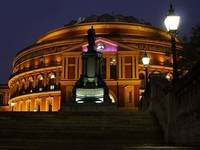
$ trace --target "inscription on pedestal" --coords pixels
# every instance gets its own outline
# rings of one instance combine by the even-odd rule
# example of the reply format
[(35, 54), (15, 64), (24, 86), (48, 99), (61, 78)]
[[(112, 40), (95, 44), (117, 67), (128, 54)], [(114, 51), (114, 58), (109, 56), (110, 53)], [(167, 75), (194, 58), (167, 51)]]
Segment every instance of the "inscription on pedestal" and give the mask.
[(103, 103), (104, 99), (104, 89), (102, 88), (86, 89), (87, 88), (77, 88), (76, 91), (76, 102), (79, 103), (84, 103), (84, 100), (85, 102), (87, 98), (88, 100), (90, 99), (95, 103)]

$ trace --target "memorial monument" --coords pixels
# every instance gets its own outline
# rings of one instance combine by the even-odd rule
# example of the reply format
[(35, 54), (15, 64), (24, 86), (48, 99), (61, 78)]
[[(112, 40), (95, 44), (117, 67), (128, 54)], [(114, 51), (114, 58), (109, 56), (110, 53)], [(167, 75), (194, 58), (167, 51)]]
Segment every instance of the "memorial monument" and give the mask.
[(109, 97), (108, 89), (105, 82), (104, 81), (101, 76), (101, 71), (102, 53), (97, 51), (96, 52), (95, 39), (95, 31), (92, 26), (88, 31), (88, 49), (87, 51), (82, 53), (82, 64), (83, 68), (82, 70), (82, 74), (80, 78), (76, 83), (73, 89), (73, 101), (71, 102), (78, 104), (104, 104), (108, 105), (112, 103), (110, 98)]

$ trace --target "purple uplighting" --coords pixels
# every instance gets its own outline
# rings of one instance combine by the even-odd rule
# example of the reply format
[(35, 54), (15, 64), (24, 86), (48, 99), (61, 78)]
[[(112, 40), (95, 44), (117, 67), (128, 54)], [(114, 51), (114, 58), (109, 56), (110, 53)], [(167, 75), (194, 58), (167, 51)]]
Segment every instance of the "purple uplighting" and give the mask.
[[(101, 39), (97, 39), (96, 42), (96, 48), (98, 52), (116, 52), (117, 50), (118, 45), (115, 44), (111, 42)], [(87, 52), (88, 49), (87, 48), (88, 44), (86, 44), (82, 46), (82, 48), (83, 52)]]

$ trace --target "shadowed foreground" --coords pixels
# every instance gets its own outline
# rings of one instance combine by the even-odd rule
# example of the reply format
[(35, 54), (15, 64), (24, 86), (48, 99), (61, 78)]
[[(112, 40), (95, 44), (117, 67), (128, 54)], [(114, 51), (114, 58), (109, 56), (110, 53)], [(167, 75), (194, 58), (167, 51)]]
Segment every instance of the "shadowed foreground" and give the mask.
[[(147, 113), (129, 112), (115, 112), (111, 113), (93, 112), (92, 113), (86, 112), (77, 112), (73, 113), (0, 113), (0, 150), (19, 149), (27, 149), (34, 150), (38, 149), (45, 150), (53, 150), (94, 149), (106, 149), (110, 150), (115, 149), (123, 150), (134, 149), (165, 149), (161, 147), (164, 143), (162, 132), (156, 121), (154, 117)], [(173, 147), (165, 147), (166, 149), (170, 149)]]

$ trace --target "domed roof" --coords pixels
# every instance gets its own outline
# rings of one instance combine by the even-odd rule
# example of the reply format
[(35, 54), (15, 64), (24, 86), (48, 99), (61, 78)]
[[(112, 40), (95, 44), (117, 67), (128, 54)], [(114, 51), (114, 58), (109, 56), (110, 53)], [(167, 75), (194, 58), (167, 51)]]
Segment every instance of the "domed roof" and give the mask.
[(150, 24), (152, 23), (146, 22), (142, 19), (139, 19), (132, 16), (125, 16), (118, 14), (117, 15), (111, 14), (113, 15), (109, 14), (105, 14), (101, 15), (93, 15), (86, 17), (80, 17), (76, 20), (72, 20), (67, 24), (66, 25), (66, 26), (71, 25), (84, 23), (97, 22), (118, 22), (135, 23), (148, 25), (152, 25)]
[[(87, 30), (93, 25), (96, 31), (96, 35), (104, 37), (109, 36), (119, 35), (124, 36), (140, 36), (144, 37), (145, 36), (156, 37), (160, 39), (160, 37), (154, 35), (158, 32), (163, 32), (160, 34), (165, 34), (160, 36), (165, 39), (167, 35), (167, 41), (168, 39), (168, 35), (161, 30), (157, 28), (152, 26), (151, 23), (147, 22), (142, 19), (139, 19), (132, 16), (125, 16), (117, 14), (118, 15), (110, 14), (104, 14), (102, 15), (92, 15), (88, 17), (81, 17), (76, 20), (73, 20), (69, 22), (70, 23), (64, 25), (64, 27), (58, 28), (47, 33), (38, 38), (36, 42), (37, 44), (49, 42), (54, 41), (70, 39), (75, 38), (86, 37), (87, 35)], [(149, 32), (151, 33), (146, 33)]]

